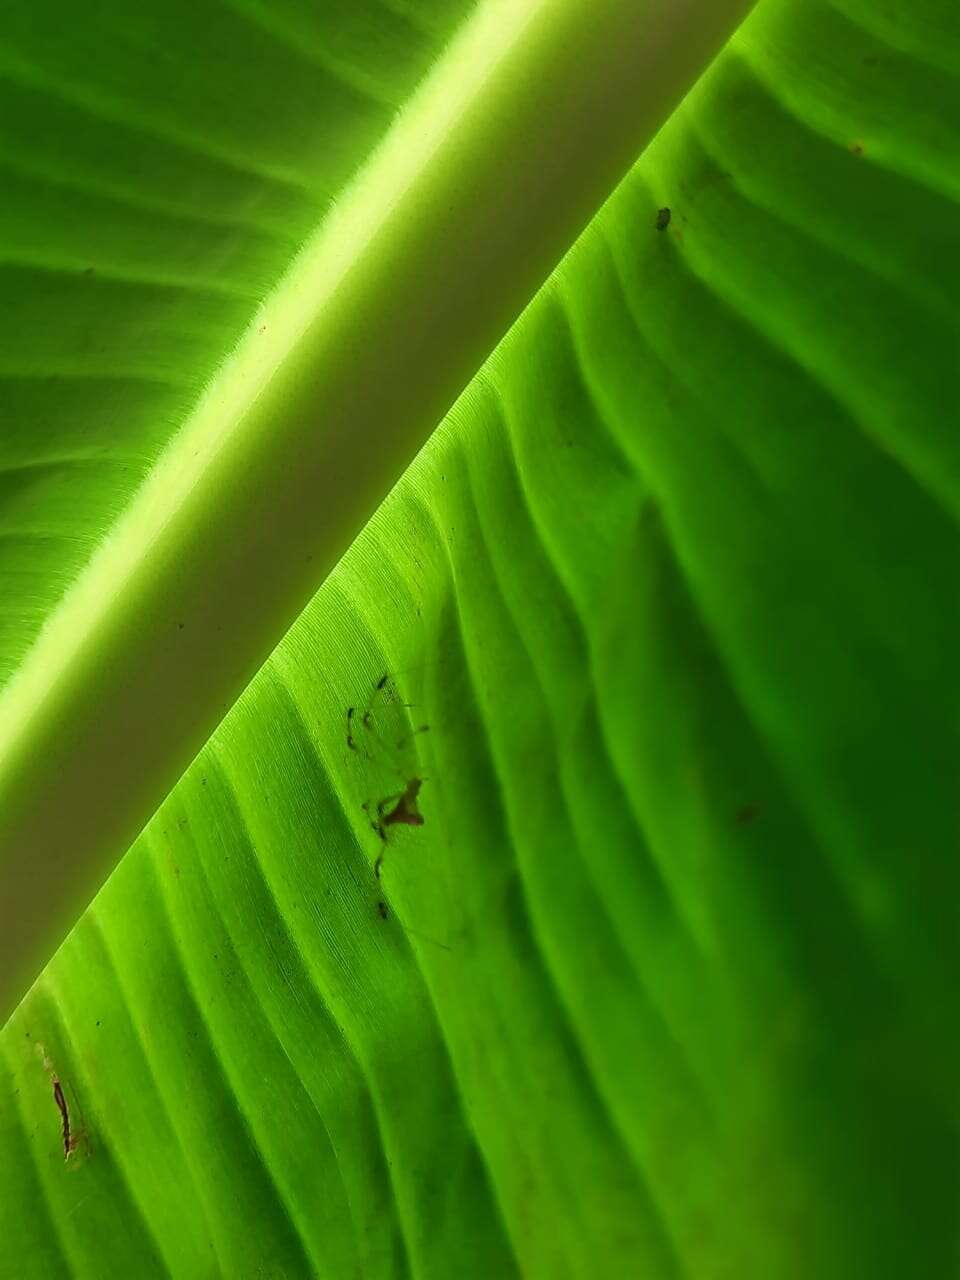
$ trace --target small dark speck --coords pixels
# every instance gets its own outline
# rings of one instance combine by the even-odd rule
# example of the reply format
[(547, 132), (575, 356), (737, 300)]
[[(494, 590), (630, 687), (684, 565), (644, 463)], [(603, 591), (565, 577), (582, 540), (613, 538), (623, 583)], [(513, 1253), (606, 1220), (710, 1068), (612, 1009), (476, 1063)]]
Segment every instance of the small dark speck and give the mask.
[(93, 275), (95, 270), (93, 266), (88, 266), (84, 271), (84, 276), (89, 277)]
[(101, 1026), (101, 1021), (99, 1020), (96, 1021), (96, 1026), (99, 1027)]
[(658, 231), (664, 231), (669, 225), (671, 218), (671, 211), (669, 207), (663, 207), (658, 210), (655, 224)]
[(381, 900), (377, 902), (378, 912), (383, 920), (388, 919), (388, 910), (385, 902)]
[(858, 142), (856, 142), (850, 145), (850, 152), (856, 156), (861, 156), (864, 152), (864, 148), (862, 144)]
[(756, 819), (760, 813), (760, 805), (755, 802), (750, 802), (742, 805), (737, 811), (735, 815), (735, 820), (738, 825), (747, 825)]
[(178, 630), (183, 630), (185, 626), (184, 622), (179, 622), (178, 625)]

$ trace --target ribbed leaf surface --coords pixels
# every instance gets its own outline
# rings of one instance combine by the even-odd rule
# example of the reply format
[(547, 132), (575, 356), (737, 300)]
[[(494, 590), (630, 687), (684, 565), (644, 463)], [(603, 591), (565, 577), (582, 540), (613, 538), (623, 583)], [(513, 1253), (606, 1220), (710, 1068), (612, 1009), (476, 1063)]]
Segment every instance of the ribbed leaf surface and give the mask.
[[(765, 0), (525, 313), (153, 820), (2, 1034), (0, 1273), (11, 1276), (728, 1277), (946, 1277), (957, 1266), (957, 820), (960, 449), (954, 388), (960, 343), (960, 18), (947, 0), (906, 5)], [(54, 89), (9, 70), (3, 93), (25, 95), (47, 127), (52, 211), (64, 201), (55, 116), (61, 102), (92, 104), (74, 152), (77, 198), (109, 211), (100, 257), (81, 239), (41, 264), (26, 223), (16, 273), (47, 318), (61, 289), (88, 296), (89, 324), (130, 325), (129, 363), (96, 368), (96, 328), (79, 376), (76, 332), (4, 340), (5, 391), (23, 398), (23, 470), (8, 471), (11, 575), (29, 535), (37, 584), (17, 591), (7, 651), (13, 663), (37, 621), (98, 530), (181, 411), (180, 342), (213, 361), (274, 268), (313, 176), (299, 130), (239, 163), (232, 126), (250, 141), (268, 104), (239, 84), (235, 99), (124, 126), (81, 89), (82, 47)], [(367, 47), (344, 6), (329, 86), (330, 174), (345, 130), (376, 132), (430, 40), (395, 7), (389, 35)], [(315, 95), (318, 49), (301, 42), (295, 8), (225, 8), (230, 33), (258, 23), (277, 37), (273, 55)], [(170, 163), (137, 183), (152, 240), (105, 158), (115, 136)], [(210, 236), (170, 250), (186, 184), (206, 193)], [(34, 423), (69, 385), (76, 412), (40, 460)], [(129, 423), (88, 453), (106, 394)], [(60, 1080), (76, 1146), (68, 1158), (52, 1079)]]

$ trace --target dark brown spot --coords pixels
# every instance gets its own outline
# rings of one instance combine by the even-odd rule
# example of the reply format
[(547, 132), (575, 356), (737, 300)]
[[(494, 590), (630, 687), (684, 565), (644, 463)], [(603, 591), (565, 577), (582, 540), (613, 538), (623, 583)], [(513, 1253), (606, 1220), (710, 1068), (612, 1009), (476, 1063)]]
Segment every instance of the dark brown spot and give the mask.
[[(414, 777), (410, 780), (402, 794), (396, 798), (392, 808), (386, 809), (379, 813), (380, 820), (384, 828), (394, 825), (420, 826), (424, 824), (424, 819), (417, 806), (417, 799), (422, 786), (422, 779)], [(380, 804), (390, 804), (390, 800)]]
[(658, 231), (664, 231), (669, 226), (671, 218), (671, 211), (669, 207), (664, 207), (659, 209), (657, 213), (655, 226)]
[[(402, 793), (384, 798), (376, 806), (376, 820), (371, 820), (371, 826), (385, 846), (387, 842), (387, 828), (396, 825), (419, 826), (424, 825), (424, 819), (417, 806), (417, 800), (424, 781), (415, 777), (410, 780)], [(383, 848), (374, 863), (374, 875), (379, 880), (386, 848)], [(365, 803), (363, 807), (369, 816), (370, 807)]]
[(59, 1078), (53, 1077), (53, 1089), (54, 1099), (59, 1111), (61, 1118), (62, 1135), (64, 1152), (64, 1159), (67, 1160), (74, 1148), (74, 1144), (71, 1134), (69, 1114), (67, 1103)]
[(755, 802), (749, 802), (744, 804), (736, 811), (735, 818), (737, 825), (746, 825), (754, 821), (759, 815), (761, 810), (759, 804)]

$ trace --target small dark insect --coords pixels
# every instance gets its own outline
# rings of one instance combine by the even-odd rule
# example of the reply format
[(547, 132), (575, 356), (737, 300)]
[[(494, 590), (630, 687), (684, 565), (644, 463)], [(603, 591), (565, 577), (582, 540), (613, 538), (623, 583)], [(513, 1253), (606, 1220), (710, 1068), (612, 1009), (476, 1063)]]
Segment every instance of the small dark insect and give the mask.
[(671, 220), (671, 211), (669, 207), (663, 207), (658, 210), (655, 224), (657, 231), (663, 231), (668, 227)]
[[(403, 791), (383, 798), (376, 805), (376, 817), (371, 819), (371, 826), (385, 846), (388, 839), (387, 832), (389, 827), (396, 825), (419, 826), (424, 825), (424, 819), (417, 807), (417, 800), (424, 780), (415, 776), (408, 781)], [(385, 852), (383, 848), (374, 863), (374, 875), (379, 879)], [(371, 809), (365, 804), (364, 809), (369, 814)]]
[[(348, 748), (360, 754), (370, 755), (369, 751), (362, 748), (358, 742), (354, 732), (358, 720), (363, 729), (372, 734), (376, 734), (375, 714), (385, 706), (395, 706), (408, 711), (412, 705), (401, 700), (388, 674), (384, 674), (377, 682), (365, 708), (358, 714), (358, 707), (349, 706), (346, 713), (347, 729), (346, 739)], [(412, 737), (427, 731), (428, 726), (422, 725), (404, 734), (395, 745), (399, 749), (404, 748)]]
[(384, 690), (387, 686), (389, 679), (388, 675), (384, 674), (377, 682), (374, 688), (374, 691), (362, 716), (362, 723), (364, 727), (369, 730), (373, 728), (372, 718), (374, 709), (378, 701), (378, 697)]
[(64, 1160), (68, 1159), (75, 1147), (75, 1140), (71, 1134), (69, 1114), (67, 1103), (59, 1078), (53, 1077), (53, 1092), (55, 1101), (61, 1116), (64, 1153)]
[[(405, 700), (389, 675), (384, 673), (375, 683), (365, 707), (349, 706), (346, 713), (346, 742), (350, 750), (372, 763), (379, 772), (393, 774), (399, 787), (376, 802), (368, 800), (361, 806), (383, 846), (387, 845), (389, 828), (396, 826), (423, 826), (424, 819), (418, 808), (418, 797), (425, 779), (411, 750), (416, 739), (430, 729), (425, 723), (411, 727), (408, 716), (413, 704)], [(374, 863), (375, 876), (379, 880), (385, 846)]]
[(383, 920), (388, 920), (388, 909), (385, 902), (380, 899), (377, 904), (378, 913)]

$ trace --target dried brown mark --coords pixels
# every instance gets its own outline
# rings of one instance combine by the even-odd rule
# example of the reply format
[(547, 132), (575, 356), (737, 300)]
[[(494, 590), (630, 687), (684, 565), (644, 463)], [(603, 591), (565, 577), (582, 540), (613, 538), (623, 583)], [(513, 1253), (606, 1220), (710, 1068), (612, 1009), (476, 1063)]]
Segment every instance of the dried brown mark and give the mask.
[[(424, 819), (418, 808), (418, 797), (424, 781), (418, 777), (412, 777), (403, 791), (380, 800), (376, 808), (376, 819), (371, 821), (371, 826), (383, 843), (387, 843), (389, 827), (400, 825), (409, 826), (423, 826)], [(379, 879), (385, 850), (380, 853), (374, 864), (375, 877)]]
[(58, 1078), (53, 1076), (53, 1096), (61, 1117), (63, 1146), (65, 1160), (69, 1159), (76, 1146), (76, 1139), (71, 1133), (69, 1111), (65, 1095), (61, 1084)]

